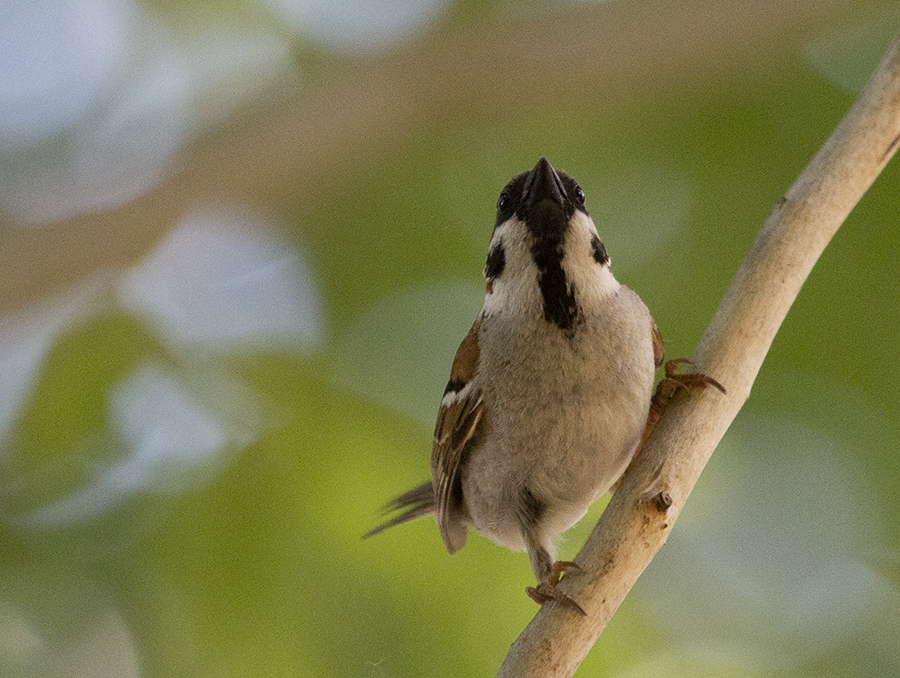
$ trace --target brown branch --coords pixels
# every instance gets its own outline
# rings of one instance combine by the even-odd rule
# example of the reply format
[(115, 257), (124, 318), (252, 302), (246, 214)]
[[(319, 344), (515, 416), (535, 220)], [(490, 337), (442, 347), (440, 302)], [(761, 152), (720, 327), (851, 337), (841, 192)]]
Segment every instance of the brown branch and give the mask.
[(694, 354), (696, 369), (719, 380), (728, 390), (727, 397), (713, 389), (675, 396), (575, 561), (582, 567), (566, 575), (559, 586), (588, 612), (586, 619), (554, 604), (544, 605), (513, 645), (497, 676), (522, 678), (571, 676), (666, 538), (707, 461), (747, 398), (767, 351), (798, 292), (830, 239), (897, 149), (900, 136), (900, 36), (894, 40), (860, 97), (800, 177), (774, 208), (745, 259)]

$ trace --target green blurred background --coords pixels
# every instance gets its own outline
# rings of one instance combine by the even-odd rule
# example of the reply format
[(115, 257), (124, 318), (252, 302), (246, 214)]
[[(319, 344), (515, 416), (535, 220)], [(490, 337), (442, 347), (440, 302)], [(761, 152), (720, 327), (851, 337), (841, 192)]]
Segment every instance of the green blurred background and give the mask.
[[(0, 676), (20, 677), (491, 676), (536, 608), (523, 591), (533, 581), (527, 559), (476, 537), (456, 556), (448, 556), (431, 519), (362, 541), (386, 500), (428, 477), (432, 423), (454, 351), (480, 306), (483, 264), (497, 195), (507, 180), (544, 156), (579, 179), (618, 278), (641, 294), (662, 330), (670, 357), (690, 354), (766, 215), (846, 112), (900, 24), (894, 0), (669, 0), (541, 3), (506, 0), (68, 0), (6, 0), (0, 21)], [(745, 407), (708, 466), (672, 535), (578, 672), (585, 676), (900, 676), (900, 365), (897, 361), (900, 233), (900, 170), (894, 160), (863, 199), (820, 260), (781, 330)], [(599, 505), (566, 536), (561, 555), (574, 556), (602, 509)]]

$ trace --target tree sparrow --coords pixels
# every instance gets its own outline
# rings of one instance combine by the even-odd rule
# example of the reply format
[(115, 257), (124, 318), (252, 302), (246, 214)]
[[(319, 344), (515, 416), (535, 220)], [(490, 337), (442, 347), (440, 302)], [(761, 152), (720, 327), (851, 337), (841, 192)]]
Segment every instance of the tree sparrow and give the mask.
[[(394, 499), (386, 508), (402, 513), (366, 534), (370, 536), (393, 526), (433, 513), (448, 552), (454, 553), (466, 543), (470, 526), (511, 551), (527, 550), (538, 584), (525, 590), (538, 603), (554, 600), (584, 615), (578, 603), (555, 587), (562, 572), (576, 564), (555, 559), (555, 542), (620, 478), (660, 412), (661, 404), (651, 409), (654, 376), (664, 357), (662, 337), (641, 298), (612, 276), (609, 256), (586, 209), (584, 193), (575, 180), (542, 158), (533, 169), (515, 176), (501, 192), (484, 272), (487, 293), (478, 317), (456, 353), (437, 417), (431, 460), (431, 480)], [(668, 390), (674, 385), (719, 385), (703, 375), (677, 375), (667, 368)]]

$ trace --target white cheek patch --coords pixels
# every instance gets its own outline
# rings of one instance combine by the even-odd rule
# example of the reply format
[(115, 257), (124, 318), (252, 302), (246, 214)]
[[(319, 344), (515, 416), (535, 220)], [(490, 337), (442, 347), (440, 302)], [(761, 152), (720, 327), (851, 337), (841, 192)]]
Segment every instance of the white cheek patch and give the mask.
[(512, 217), (495, 229), (490, 246), (491, 250), (502, 242), (504, 254), (504, 265), (502, 273), (490, 282), (482, 311), (483, 315), (494, 315), (502, 311), (512, 311), (514, 305), (521, 305), (526, 297), (530, 296), (527, 291), (532, 287), (537, 291), (536, 276), (536, 269), (531, 258), (531, 238), (524, 223), (515, 217)]
[(509, 219), (498, 226), (494, 231), (491, 238), (488, 249), (489, 254), (492, 251), (504, 241), (513, 219)]
[[(493, 315), (504, 303), (503, 299), (507, 287), (501, 279), (504, 272), (508, 275), (509, 263), (507, 259), (504, 266), (504, 270), (499, 277), (491, 278), (487, 277), (488, 267), (487, 263), (484, 272), (487, 282), (485, 301), (482, 310), (482, 314)], [(489, 255), (498, 247), (503, 247), (505, 260), (510, 256), (507, 251), (506, 238), (514, 219), (514, 217), (499, 225), (493, 233), (489, 247)]]
[(608, 265), (599, 264), (594, 255), (592, 239), (597, 233), (592, 220), (582, 212), (576, 211), (570, 221), (565, 243), (566, 253), (562, 263), (567, 279), (578, 290), (599, 296), (614, 293), (620, 286), (613, 276)]

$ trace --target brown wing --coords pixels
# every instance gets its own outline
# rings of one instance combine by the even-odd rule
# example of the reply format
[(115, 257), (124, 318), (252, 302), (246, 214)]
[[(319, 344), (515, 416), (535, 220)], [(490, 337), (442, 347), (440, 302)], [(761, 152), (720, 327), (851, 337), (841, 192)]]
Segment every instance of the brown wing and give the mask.
[(662, 337), (655, 322), (651, 318), (651, 333), (654, 356), (654, 360), (656, 368), (661, 367), (664, 361), (664, 345)]
[(465, 544), (467, 537), (467, 528), (462, 511), (461, 479), (460, 474), (467, 446), (475, 435), (483, 416), (483, 408), (480, 389), (475, 378), (477, 373), (479, 357), (478, 334), (480, 318), (473, 326), (458, 349), (451, 370), (451, 376), (441, 403), (435, 428), (431, 467), (435, 499), (435, 518), (449, 553), (453, 553)]

